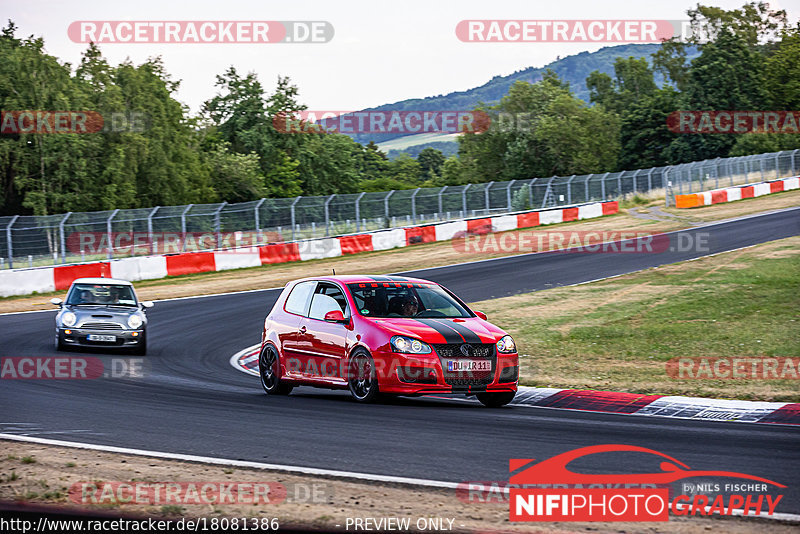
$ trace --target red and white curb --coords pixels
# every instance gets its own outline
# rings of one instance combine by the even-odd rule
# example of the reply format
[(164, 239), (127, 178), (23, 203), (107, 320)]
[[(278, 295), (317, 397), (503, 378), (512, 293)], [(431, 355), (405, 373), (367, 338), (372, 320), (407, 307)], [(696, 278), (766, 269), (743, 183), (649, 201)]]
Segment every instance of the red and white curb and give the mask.
[(726, 188), (719, 189), (697, 193), (675, 195), (675, 207), (680, 208), (689, 208), (736, 201), (748, 198), (754, 198), (778, 192), (786, 191), (800, 188), (800, 176), (782, 179)]
[[(520, 386), (517, 394), (511, 405), (619, 414), (703, 420), (794, 425), (800, 425), (800, 403), (769, 402), (715, 399), (660, 395), (647, 395), (630, 393)], [(230, 358), (230, 364), (236, 369), (249, 375), (258, 376), (258, 360), (260, 343), (239, 351)]]

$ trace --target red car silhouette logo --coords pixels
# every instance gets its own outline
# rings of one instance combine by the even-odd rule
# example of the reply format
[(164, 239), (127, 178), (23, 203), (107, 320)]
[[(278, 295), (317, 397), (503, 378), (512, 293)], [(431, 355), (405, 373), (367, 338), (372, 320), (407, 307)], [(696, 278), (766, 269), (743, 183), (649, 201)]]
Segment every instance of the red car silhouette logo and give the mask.
[[(630, 445), (609, 444), (585, 447), (566, 452), (538, 463), (510, 477), (509, 483), (516, 485), (547, 484), (666, 484), (687, 478), (709, 476), (739, 478), (768, 483), (784, 489), (786, 486), (765, 478), (732, 471), (702, 470), (694, 470), (682, 462), (663, 453), (651, 449)], [(568, 469), (567, 465), (574, 460), (593, 454), (606, 452), (640, 452), (656, 455), (666, 459), (660, 463), (661, 472), (633, 474), (593, 474), (577, 473)], [(509, 467), (511, 472), (531, 463), (534, 459), (516, 459), (510, 461)]]

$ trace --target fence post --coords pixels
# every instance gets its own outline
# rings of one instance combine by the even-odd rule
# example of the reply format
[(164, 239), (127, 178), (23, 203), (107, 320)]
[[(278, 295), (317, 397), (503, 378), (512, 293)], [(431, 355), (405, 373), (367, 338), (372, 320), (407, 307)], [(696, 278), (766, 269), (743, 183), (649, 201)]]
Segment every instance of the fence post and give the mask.
[(590, 197), (589, 186), (589, 182), (594, 175), (593, 173), (589, 175), (588, 175), (585, 181), (585, 201), (589, 203)]
[(59, 223), (60, 239), (60, 243), (62, 264), (66, 263), (65, 244), (65, 231), (64, 226), (67, 220), (73, 212), (68, 212)]
[(796, 157), (800, 149), (795, 149), (792, 154), (792, 162), (791, 167), (792, 165), (792, 175), (798, 168), (798, 166), (795, 160)]
[(185, 252), (186, 244), (186, 215), (193, 206), (193, 204), (189, 204), (184, 210), (181, 215), (181, 221), (182, 243), (181, 252)]
[(493, 183), (496, 183), (493, 181), (489, 181), (491, 182), (488, 182), (485, 188), (485, 210), (488, 215), (490, 208), (490, 204), (489, 191)]
[(656, 168), (650, 168), (650, 169), (647, 176), (648, 180), (648, 192), (653, 190), (652, 181), (652, 174), (655, 169)]
[(326, 200), (324, 204), (325, 224), (325, 236), (328, 237), (329, 235), (330, 216), (329, 211), (329, 205), (332, 200), (337, 194), (331, 194)]
[(466, 194), (468, 189), (470, 188), (472, 184), (466, 184), (463, 190), (462, 191), (462, 210), (463, 208), (462, 218), (466, 218), (467, 216), (467, 199)]
[(391, 221), (389, 213), (389, 198), (394, 194), (395, 190), (390, 190), (384, 199), (385, 213), (385, 219), (386, 223), (385, 223), (387, 228), (391, 227)]
[(360, 201), (362, 197), (367, 193), (365, 192), (361, 192), (356, 199), (355, 204), (356, 231), (360, 233)]
[(511, 188), (516, 181), (515, 179), (510, 181), (508, 186), (507, 189), (507, 199), (508, 207), (507, 211), (510, 212), (513, 210), (512, 205)]
[(19, 217), (19, 215), (14, 215), (6, 228), (7, 244), (7, 248), (9, 265), (9, 269), (13, 269), (13, 254), (12, 239), (11, 230), (13, 225)]
[(415, 198), (421, 188), (419, 187), (414, 190), (411, 196), (412, 218), (414, 224), (418, 223), (417, 222), (417, 220), (416, 203)]
[(290, 206), (291, 228), (291, 241), (295, 241), (296, 218), (296, 214), (295, 207), (297, 203), (303, 196), (297, 196), (294, 200)]
[(260, 245), (261, 237), (260, 217), (259, 210), (261, 206), (262, 206), (266, 199), (262, 197), (254, 208), (254, 219), (256, 232), (256, 236), (257, 240), (256, 245)]
[(672, 166), (668, 166), (664, 168), (661, 175), (662, 185), (665, 189), (665, 206), (668, 207), (670, 206), (670, 196), (673, 192), (672, 188), (672, 184), (669, 178), (669, 171)]
[(781, 152), (776, 152), (775, 159), (775, 179), (780, 178), (779, 164), (779, 160)]
[(108, 253), (107, 255), (109, 260), (113, 259), (113, 250), (112, 227), (112, 219), (116, 216), (120, 209), (115, 209), (107, 219), (107, 229), (108, 249)]
[[(148, 215), (147, 221), (148, 241), (150, 244), (150, 253), (155, 255), (155, 249), (153, 239), (153, 230), (152, 219), (153, 217), (160, 207), (161, 206), (157, 206), (151, 210), (151, 211)], [(135, 250), (135, 244), (131, 249)]]
[(220, 214), (223, 208), (228, 204), (224, 200), (214, 214), (215, 224), (215, 232), (217, 236), (217, 249), (220, 249), (222, 247), (221, 236), (221, 220)]
[(638, 187), (637, 178), (638, 174), (642, 171), (642, 169), (638, 169), (634, 174), (632, 179), (633, 183), (633, 192), (634, 194), (638, 192)]
[(606, 172), (601, 179), (601, 192), (602, 200), (604, 201), (606, 200), (605, 181), (606, 178), (610, 172)]
[(443, 212), (443, 203), (442, 196), (444, 192), (448, 187), (447, 185), (441, 188), (438, 193), (438, 206), (439, 218), (441, 221), (441, 215)]
[(533, 201), (534, 197), (533, 192), (533, 187), (535, 183), (538, 178), (533, 178), (529, 184), (528, 183), (529, 197), (529, 209), (533, 209), (534, 204)]
[(567, 181), (567, 204), (570, 205), (572, 204), (571, 185), (572, 180), (577, 176), (573, 174)]
[(620, 171), (618, 174), (617, 178), (618, 186), (618, 191), (617, 196), (623, 195), (623, 199), (624, 197), (622, 189), (622, 175), (623, 175), (625, 171)]

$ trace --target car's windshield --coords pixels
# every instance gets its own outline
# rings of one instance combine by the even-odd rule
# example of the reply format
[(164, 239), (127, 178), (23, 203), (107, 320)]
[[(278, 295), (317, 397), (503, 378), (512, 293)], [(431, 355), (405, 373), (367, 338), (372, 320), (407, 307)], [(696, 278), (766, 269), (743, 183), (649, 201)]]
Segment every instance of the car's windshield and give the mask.
[(471, 313), (467, 310), (438, 285), (432, 284), (406, 283), (354, 283), (348, 285), (358, 311), (362, 316), (386, 318), (391, 317), (405, 317), (428, 318), (443, 317), (456, 318), (471, 317)]
[(127, 285), (107, 284), (75, 284), (71, 289), (67, 299), (67, 305), (73, 305), (96, 304), (103, 305), (132, 306), (136, 306), (136, 299), (132, 287)]

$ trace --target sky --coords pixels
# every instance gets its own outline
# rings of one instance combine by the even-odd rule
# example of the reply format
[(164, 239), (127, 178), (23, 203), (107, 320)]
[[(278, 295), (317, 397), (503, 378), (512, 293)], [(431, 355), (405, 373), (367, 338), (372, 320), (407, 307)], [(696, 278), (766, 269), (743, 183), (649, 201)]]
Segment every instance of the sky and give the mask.
[[(310, 0), (277, 1), (269, 0), (181, 1), (129, 0), (0, 0), (0, 18), (13, 20), (19, 28), (17, 36), (43, 36), (47, 52), (65, 62), (77, 64), (87, 45), (71, 41), (66, 30), (73, 21), (219, 21), (329, 21), (336, 32), (331, 42), (310, 44), (288, 43), (231, 44), (191, 43), (153, 44), (110, 43), (99, 45), (103, 54), (113, 65), (128, 59), (138, 64), (153, 56), (162, 56), (167, 72), (182, 83), (176, 97), (196, 113), (204, 101), (216, 95), (215, 78), (233, 64), (240, 73), (254, 71), (268, 93), (273, 91), (278, 76), (289, 76), (300, 90), (300, 101), (313, 110), (357, 110), (401, 100), (449, 93), (482, 85), (496, 75), (503, 76), (531, 66), (540, 67), (560, 57), (601, 48), (609, 43), (480, 43), (459, 41), (454, 30), (461, 19), (528, 20), (613, 19), (686, 20), (686, 11), (697, 3), (681, 0), (656, 1), (606, 0), (403, 0), (399, 2)], [(787, 10), (791, 21), (800, 18), (800, 0), (770, 1), (772, 8)], [(744, 0), (706, 0), (701, 3), (731, 9), (742, 6)]]

